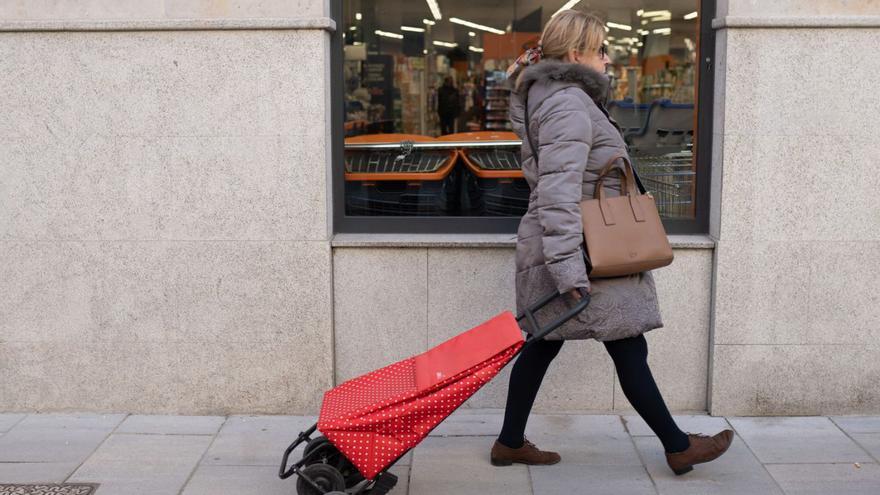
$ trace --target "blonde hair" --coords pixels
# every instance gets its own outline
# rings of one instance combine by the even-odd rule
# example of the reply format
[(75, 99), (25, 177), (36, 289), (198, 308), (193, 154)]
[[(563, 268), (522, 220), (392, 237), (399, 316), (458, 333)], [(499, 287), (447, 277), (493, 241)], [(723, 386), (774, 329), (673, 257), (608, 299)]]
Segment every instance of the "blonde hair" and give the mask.
[(598, 50), (605, 38), (605, 26), (603, 21), (596, 15), (576, 10), (563, 10), (549, 20), (545, 26), (538, 47), (530, 49), (520, 56), (515, 63), (508, 68), (508, 76), (514, 80), (515, 90), (519, 91), (525, 66), (538, 62), (543, 58), (562, 60), (572, 49), (581, 54), (589, 50)]
[(562, 11), (557, 14), (548, 21), (543, 30), (541, 38), (542, 54), (543, 58), (562, 59), (572, 50), (582, 53), (593, 50), (599, 50), (600, 46), (604, 41), (605, 35), (605, 26), (603, 21), (595, 15), (581, 11), (571, 9)]

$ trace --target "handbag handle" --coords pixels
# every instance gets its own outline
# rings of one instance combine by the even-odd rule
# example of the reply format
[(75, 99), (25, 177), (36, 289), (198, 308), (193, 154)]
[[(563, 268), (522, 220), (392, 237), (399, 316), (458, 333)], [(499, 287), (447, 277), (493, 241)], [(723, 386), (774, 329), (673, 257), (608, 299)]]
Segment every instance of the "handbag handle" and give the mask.
[[(618, 169), (622, 172), (620, 174), (621, 188), (621, 196), (624, 196), (637, 193), (634, 189), (634, 170), (628, 158), (624, 155), (618, 155), (610, 159), (600, 173), (595, 186), (594, 193), (594, 199), (605, 199), (605, 195), (603, 187), (603, 182), (605, 177), (611, 170)], [(618, 166), (617, 161), (623, 159), (625, 166)]]
[(644, 222), (646, 219), (643, 209), (636, 199), (637, 193), (634, 189), (633, 178), (634, 169), (626, 156), (620, 155), (611, 159), (602, 170), (596, 183), (594, 191), (594, 200), (599, 199), (599, 208), (604, 222), (606, 226), (616, 225), (616, 221), (612, 210), (608, 202), (603, 186), (603, 182), (606, 175), (613, 169), (621, 169), (617, 164), (617, 160), (621, 159), (625, 162), (620, 174), (621, 186), (621, 197), (628, 200), (633, 217), (636, 222)]

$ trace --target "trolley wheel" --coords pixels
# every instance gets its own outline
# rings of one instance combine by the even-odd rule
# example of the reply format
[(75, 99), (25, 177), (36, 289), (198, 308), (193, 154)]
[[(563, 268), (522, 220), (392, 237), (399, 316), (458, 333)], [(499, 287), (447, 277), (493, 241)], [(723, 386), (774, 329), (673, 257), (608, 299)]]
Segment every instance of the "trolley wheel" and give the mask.
[[(345, 481), (341, 473), (332, 466), (321, 463), (306, 466), (301, 472), (297, 480), (297, 495), (324, 495), (330, 492), (343, 492), (345, 488)], [(302, 476), (307, 477), (320, 487), (320, 491), (311, 486)]]
[(313, 452), (320, 450), (322, 451), (315, 454), (314, 458), (310, 459), (306, 464), (307, 465), (322, 463), (330, 465), (336, 468), (343, 476), (345, 480), (346, 488), (351, 488), (365, 479), (353, 464), (324, 436), (319, 436), (309, 441), (304, 450), (303, 458), (307, 457)]
[(317, 438), (309, 440), (307, 444), (304, 449), (303, 456), (304, 458), (308, 456), (311, 452), (325, 445), (329, 445), (330, 443), (326, 437), (322, 436), (315, 437)]
[(303, 459), (309, 458), (304, 465), (321, 463), (333, 466), (342, 471), (341, 461), (343, 457), (336, 447), (325, 437), (321, 436), (310, 440), (306, 446), (303, 453)]

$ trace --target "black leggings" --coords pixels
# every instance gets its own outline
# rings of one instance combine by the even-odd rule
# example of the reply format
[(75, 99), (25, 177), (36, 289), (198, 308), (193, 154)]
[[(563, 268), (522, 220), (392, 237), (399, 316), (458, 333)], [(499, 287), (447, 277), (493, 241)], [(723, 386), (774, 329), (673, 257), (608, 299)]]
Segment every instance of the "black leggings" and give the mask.
[[(659, 438), (666, 452), (681, 452), (689, 446), (687, 434), (680, 430), (671, 416), (653, 377), (647, 362), (648, 349), (644, 334), (633, 337), (603, 342), (613, 361), (624, 393), (631, 404)], [(527, 420), (544, 376), (551, 362), (562, 347), (564, 340), (541, 340), (530, 344), (522, 351), (512, 369), (503, 426), (498, 441), (511, 448), (520, 448), (523, 444)]]

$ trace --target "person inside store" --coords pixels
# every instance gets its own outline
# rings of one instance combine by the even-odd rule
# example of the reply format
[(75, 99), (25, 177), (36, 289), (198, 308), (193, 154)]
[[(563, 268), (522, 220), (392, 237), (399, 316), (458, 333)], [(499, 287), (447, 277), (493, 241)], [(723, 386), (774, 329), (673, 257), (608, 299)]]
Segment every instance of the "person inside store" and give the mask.
[[(519, 223), (515, 257), (515, 289), (518, 314), (552, 290), (566, 295), (542, 309), (541, 321), (555, 321), (587, 293), (591, 298), (586, 310), (540, 341), (533, 342), (523, 350), (512, 368), (502, 429), (489, 454), (492, 465), (505, 466), (517, 463), (534, 465), (555, 464), (561, 460), (559, 453), (541, 450), (524, 436), (527, 421), (545, 373), (567, 339), (592, 339), (602, 342), (613, 362), (625, 397), (660, 440), (669, 467), (677, 476), (691, 471), (694, 465), (721, 457), (733, 440), (733, 431), (728, 428), (712, 436), (681, 431), (670, 413), (647, 364), (648, 348), (644, 332), (663, 327), (654, 280), (650, 270), (618, 277), (589, 279), (579, 202), (592, 198), (600, 170), (620, 156), (628, 156), (621, 132), (604, 107), (609, 82), (605, 71), (611, 62), (606, 51), (604, 22), (595, 15), (568, 9), (552, 17), (543, 28), (539, 45), (524, 52), (508, 70), (512, 92), (510, 98), (510, 124), (522, 140), (522, 170), (532, 192), (527, 211)], [(613, 172), (602, 183), (607, 198), (621, 196), (621, 177)], [(526, 104), (530, 121), (524, 122)], [(570, 387), (583, 387), (582, 383), (570, 383)]]
[(454, 125), (456, 119), (460, 113), (460, 101), (458, 89), (454, 86), (452, 76), (445, 76), (443, 85), (438, 89), (437, 102), (437, 108), (441, 129), (441, 135), (451, 134), (455, 132)]

